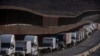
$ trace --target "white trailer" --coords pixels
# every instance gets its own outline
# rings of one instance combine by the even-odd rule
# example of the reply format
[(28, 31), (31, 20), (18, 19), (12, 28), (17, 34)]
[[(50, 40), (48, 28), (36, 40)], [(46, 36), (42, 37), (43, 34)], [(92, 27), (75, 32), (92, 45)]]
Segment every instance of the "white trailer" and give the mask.
[(82, 32), (84, 40), (87, 36), (87, 30), (83, 28), (82, 28), (78, 31), (81, 32)]
[(58, 49), (57, 39), (53, 37), (44, 37), (43, 40), (43, 46), (46, 47), (50, 48), (50, 50), (53, 50)]
[(79, 31), (77, 32), (76, 33), (76, 41), (78, 44), (81, 40), (81, 36)]
[(80, 40), (82, 41), (83, 39), (82, 32), (79, 32), (80, 36)]
[(76, 41), (77, 38), (76, 39), (77, 36), (76, 32), (71, 32), (71, 42), (73, 46), (75, 46), (77, 42), (77, 39)]
[(12, 34), (2, 34), (1, 36), (0, 34), (1, 45), (1, 49), (0, 52), (1, 50), (1, 55), (3, 55), (14, 56), (15, 52), (15, 36)]
[(71, 37), (71, 33), (64, 33), (64, 36), (63, 37), (66, 45), (67, 45), (71, 44), (71, 40), (72, 42)]
[(20, 40), (22, 41), (16, 41), (16, 56), (21, 56), (30, 55), (31, 49), (31, 41), (24, 41)]
[(71, 43), (74, 47), (77, 41), (76, 38), (77, 40), (76, 36), (77, 38), (77, 33), (75, 32), (70, 32), (68, 33), (62, 33), (64, 34), (63, 38), (64, 36), (64, 41), (66, 45), (71, 45)]
[(31, 54), (35, 56), (38, 55), (38, 36), (30, 35), (26, 35), (24, 39), (24, 41), (31, 41), (32, 43), (31, 44), (31, 48), (32, 46), (31, 51), (32, 51)]
[(85, 39), (85, 32), (83, 31), (81, 32), (82, 36), (82, 40)]

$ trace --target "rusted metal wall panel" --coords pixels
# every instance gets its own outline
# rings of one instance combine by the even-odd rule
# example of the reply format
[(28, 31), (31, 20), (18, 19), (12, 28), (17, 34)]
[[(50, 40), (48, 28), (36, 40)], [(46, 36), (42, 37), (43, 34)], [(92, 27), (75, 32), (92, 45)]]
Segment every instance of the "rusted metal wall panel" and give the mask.
[(91, 23), (91, 21), (82, 21), (71, 25), (61, 26), (54, 27), (56, 26), (48, 27), (42, 27), (28, 26), (5, 26), (7, 27), (4, 26), (0, 26), (0, 34), (8, 33), (15, 34), (54, 34), (65, 31), (68, 31), (78, 27), (84, 24)]
[(51, 26), (58, 26), (58, 17), (43, 17), (43, 25), (44, 27)]

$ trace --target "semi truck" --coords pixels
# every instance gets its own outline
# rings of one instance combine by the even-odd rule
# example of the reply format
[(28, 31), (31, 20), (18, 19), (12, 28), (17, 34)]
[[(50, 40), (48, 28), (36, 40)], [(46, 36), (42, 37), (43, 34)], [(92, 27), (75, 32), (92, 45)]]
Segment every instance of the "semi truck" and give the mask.
[(14, 56), (15, 52), (15, 36), (12, 34), (2, 34), (1, 36), (0, 34), (1, 46), (1, 51), (0, 49), (1, 55), (5, 56), (3, 55)]
[(66, 47), (64, 39), (64, 34), (60, 33), (59, 34), (55, 34), (50, 37), (52, 37), (57, 39), (57, 42), (59, 49), (62, 49)]
[(90, 26), (93, 31), (96, 31), (98, 27), (98, 24), (94, 23), (91, 23)]
[(88, 37), (91, 33), (92, 35), (92, 29), (88, 26), (90, 25), (86, 25), (82, 27), (84, 28), (82, 29), (86, 30), (86, 34)]
[(31, 41), (31, 48), (32, 54), (30, 54), (36, 56), (39, 55), (38, 52), (38, 36), (32, 35), (26, 35), (24, 39), (24, 41)]
[(58, 49), (58, 43), (56, 42), (58, 42), (56, 38), (54, 37), (44, 37), (43, 40), (43, 47), (48, 47), (48, 49), (53, 50), (51, 51)]
[(27, 56), (25, 55), (30, 56), (31, 54), (31, 41), (24, 41), (20, 40), (18, 41), (17, 39), (16, 44), (16, 50), (15, 48), (16, 52), (15, 55), (18, 56)]
[(54, 35), (58, 40), (58, 47), (62, 49), (68, 47), (69, 45), (70, 47), (72, 43), (73, 46), (76, 42), (76, 33), (74, 32), (71, 32), (67, 33), (61, 33)]

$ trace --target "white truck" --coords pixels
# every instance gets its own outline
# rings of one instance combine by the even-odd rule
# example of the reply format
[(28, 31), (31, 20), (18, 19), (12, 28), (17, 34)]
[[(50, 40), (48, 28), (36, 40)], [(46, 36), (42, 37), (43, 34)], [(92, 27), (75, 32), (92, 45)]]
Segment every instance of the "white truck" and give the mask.
[(6, 55), (10, 56), (14, 56), (15, 52), (15, 36), (12, 34), (2, 34), (3, 35), (0, 35), (1, 44), (1, 48), (0, 52), (1, 50), (1, 55), (4, 55), (2, 56)]
[(76, 34), (76, 41), (78, 44), (81, 40), (81, 35), (79, 31), (77, 31)]
[(84, 40), (85, 38), (85, 31), (82, 31), (82, 36)]
[(65, 46), (70, 46), (68, 47), (72, 46), (76, 46), (75, 45), (77, 41), (76, 38), (77, 40), (76, 36), (77, 38), (77, 33), (75, 32), (70, 32), (68, 33), (62, 33), (63, 35), (64, 40), (63, 40), (65, 44)]
[(71, 44), (72, 39), (71, 38), (71, 33), (64, 33), (63, 36), (64, 34), (63, 38), (64, 38), (63, 42), (64, 41), (66, 46), (70, 46)]
[(85, 32), (84, 31), (80, 31), (81, 39), (81, 41), (85, 39)]
[(69, 39), (65, 37), (67, 36), (66, 33), (58, 33), (60, 34), (55, 34), (50, 37), (55, 37), (57, 40), (57, 44), (60, 50), (61, 48), (63, 50), (67, 45), (68, 43), (69, 45), (68, 41), (65, 41)]
[(31, 54), (31, 41), (26, 41), (18, 40), (20, 41), (16, 41), (16, 51), (15, 55), (18, 56), (24, 56), (29, 55), (30, 56)]
[(93, 25), (94, 24), (90, 24), (89, 26), (92, 31), (92, 33), (95, 29)]
[(24, 41), (31, 41), (31, 52), (32, 50), (31, 55), (37, 56), (38, 54), (38, 36), (30, 35), (26, 35), (24, 39)]
[(92, 29), (88, 26), (90, 25), (87, 25), (83, 26), (83, 29), (86, 30), (86, 35), (88, 36), (92, 33)]
[(91, 23), (90, 26), (93, 31), (97, 30), (98, 26), (96, 23)]
[(80, 41), (84, 40), (83, 39), (83, 34), (80, 30), (79, 35), (80, 33)]
[(58, 49), (58, 45), (57, 40), (55, 37), (44, 37), (43, 40), (43, 45), (44, 47), (48, 47), (50, 50), (54, 50)]
[(74, 46), (75, 46), (75, 45), (77, 42), (76, 38), (77, 40), (77, 33), (75, 32), (70, 32), (68, 33), (63, 33), (64, 36), (63, 36), (65, 44), (67, 45), (65, 46), (72, 46), (70, 45)]
[(76, 39), (77, 36), (76, 32), (71, 32), (71, 42), (73, 46), (75, 46), (77, 42), (77, 39), (76, 41), (77, 38)]

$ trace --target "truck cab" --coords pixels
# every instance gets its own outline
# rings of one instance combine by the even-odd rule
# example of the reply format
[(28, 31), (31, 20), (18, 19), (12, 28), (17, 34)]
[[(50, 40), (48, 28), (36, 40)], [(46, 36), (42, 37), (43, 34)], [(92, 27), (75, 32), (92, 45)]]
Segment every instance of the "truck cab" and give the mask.
[(71, 42), (73, 46), (75, 46), (77, 42), (76, 37), (77, 37), (76, 32), (71, 32)]
[(93, 29), (93, 31), (97, 30), (98, 27), (96, 23), (92, 23), (90, 24), (92, 29)]
[(44, 37), (43, 40), (43, 46), (46, 47), (51, 48), (49, 49), (54, 50), (58, 48), (58, 46), (57, 41), (55, 37)]
[(24, 39), (24, 41), (31, 41), (31, 46), (32, 48), (31, 47), (32, 55), (36, 56), (37, 54), (38, 56), (38, 36), (30, 35), (26, 35)]
[(15, 36), (12, 34), (2, 34), (1, 36), (0, 34), (1, 46), (1, 55), (3, 55), (14, 56), (15, 52)]
[(82, 28), (86, 30), (86, 35), (88, 36), (92, 33), (92, 29), (90, 29), (89, 25), (84, 25), (86, 26), (82, 26), (84, 27)]
[(56, 38), (59, 49), (64, 49), (66, 45), (65, 42), (64, 34), (63, 33), (59, 33), (59, 34), (52, 35), (51, 37), (52, 37)]
[(30, 53), (31, 51), (31, 41), (23, 41), (19, 40), (21, 41), (16, 41), (16, 56), (24, 56)]

